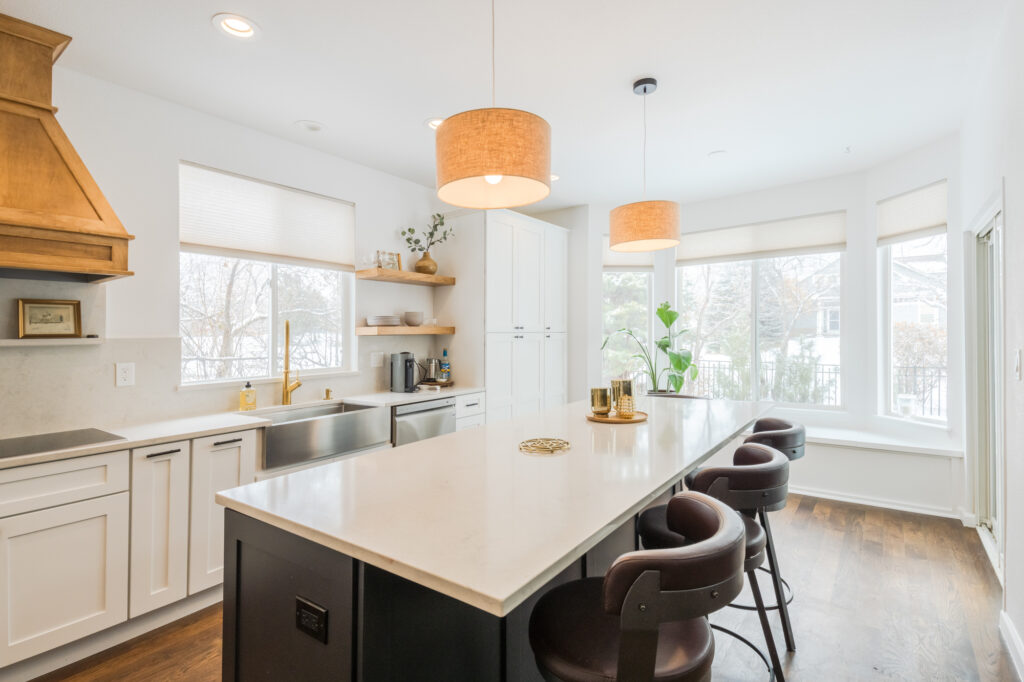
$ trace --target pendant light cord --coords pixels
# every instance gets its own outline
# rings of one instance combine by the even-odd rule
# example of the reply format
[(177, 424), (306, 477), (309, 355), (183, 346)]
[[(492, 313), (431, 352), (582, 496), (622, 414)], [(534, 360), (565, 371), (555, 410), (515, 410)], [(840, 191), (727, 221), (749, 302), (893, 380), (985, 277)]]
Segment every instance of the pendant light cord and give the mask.
[(491, 0), (491, 31), (492, 53), (492, 108), (494, 108), (496, 100), (495, 93), (496, 82), (495, 55), (495, 0)]
[(645, 201), (646, 199), (646, 162), (647, 140), (646, 95), (646, 88), (643, 95), (643, 142), (642, 147), (643, 151), (642, 158), (642, 196)]

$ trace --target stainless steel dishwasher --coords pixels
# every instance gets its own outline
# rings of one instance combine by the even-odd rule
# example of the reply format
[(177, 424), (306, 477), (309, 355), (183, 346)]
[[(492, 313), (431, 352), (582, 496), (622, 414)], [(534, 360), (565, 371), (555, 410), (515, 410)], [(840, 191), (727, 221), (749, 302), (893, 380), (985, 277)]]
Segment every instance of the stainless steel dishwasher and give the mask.
[(455, 431), (455, 398), (447, 398), (397, 406), (392, 409), (392, 440), (394, 447)]

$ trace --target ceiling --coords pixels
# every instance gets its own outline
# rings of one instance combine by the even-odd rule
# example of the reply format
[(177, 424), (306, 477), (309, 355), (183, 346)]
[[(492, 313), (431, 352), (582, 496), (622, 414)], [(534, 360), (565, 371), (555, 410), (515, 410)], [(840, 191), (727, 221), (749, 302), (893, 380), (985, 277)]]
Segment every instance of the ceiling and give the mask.
[[(547, 118), (553, 129), (552, 171), (562, 176), (539, 210), (583, 203), (619, 203), (641, 199), (641, 99), (631, 92), (635, 78), (654, 75), (661, 86), (648, 100), (648, 197), (690, 201), (863, 169), (957, 129), (1007, 0), (592, 0), (497, 0), (497, 105), (526, 109)], [(59, 65), (143, 91), (433, 187), (433, 134), (424, 120), (490, 104), (489, 3), (485, 0), (288, 0), (231, 0), (230, 4), (205, 0), (0, 0), (0, 11), (69, 34), (74, 38)], [(253, 41), (233, 40), (212, 27), (210, 16), (223, 10), (247, 16), (262, 28)], [(325, 123), (322, 132), (310, 133), (292, 124), (302, 118)]]

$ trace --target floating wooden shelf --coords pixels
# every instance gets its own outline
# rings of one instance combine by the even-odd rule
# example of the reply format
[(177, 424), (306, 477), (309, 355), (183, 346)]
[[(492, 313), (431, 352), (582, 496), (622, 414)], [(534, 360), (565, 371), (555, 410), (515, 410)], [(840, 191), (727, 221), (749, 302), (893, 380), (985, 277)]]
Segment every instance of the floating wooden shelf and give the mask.
[(380, 268), (373, 268), (356, 271), (356, 279), (391, 282), (427, 286), (449, 286), (455, 284), (455, 278), (441, 275), (429, 275), (421, 273)]
[(29, 347), (52, 346), (82, 346), (97, 345), (102, 343), (104, 339), (96, 338), (56, 338), (42, 339), (27, 338), (23, 339), (0, 339), (0, 347)]
[(356, 336), (431, 335), (451, 335), (455, 333), (455, 327), (451, 326), (427, 326), (426, 325), (417, 327), (411, 326), (372, 326), (356, 327)]

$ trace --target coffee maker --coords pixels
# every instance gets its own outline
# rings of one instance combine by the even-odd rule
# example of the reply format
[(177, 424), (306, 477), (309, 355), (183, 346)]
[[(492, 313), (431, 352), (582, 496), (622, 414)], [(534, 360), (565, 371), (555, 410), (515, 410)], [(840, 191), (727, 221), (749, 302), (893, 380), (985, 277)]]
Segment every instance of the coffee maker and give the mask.
[(391, 353), (391, 391), (400, 393), (413, 392), (417, 390), (416, 370), (418, 365), (413, 354), (409, 352)]

